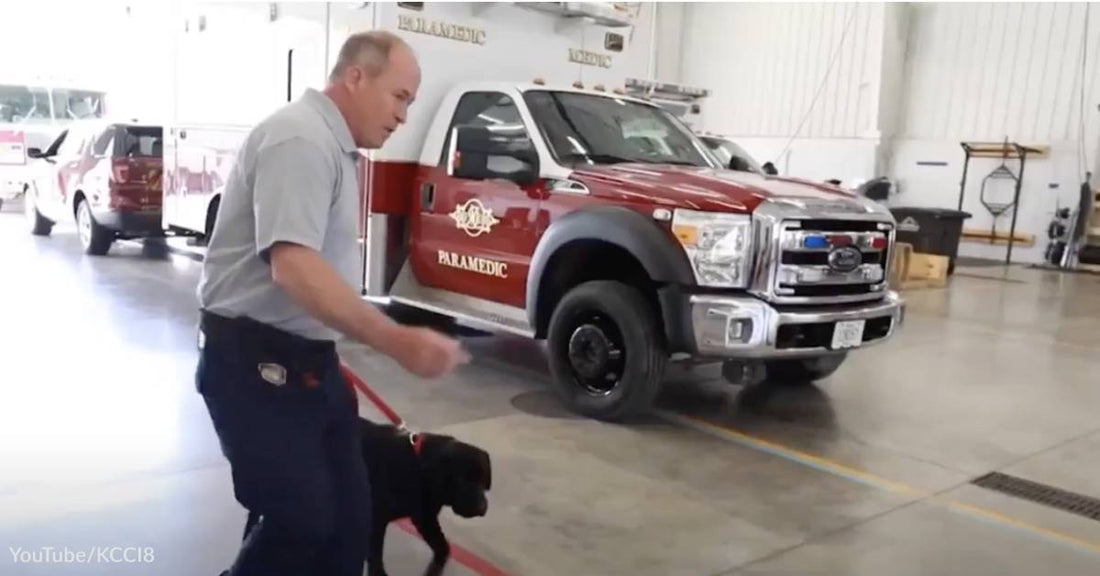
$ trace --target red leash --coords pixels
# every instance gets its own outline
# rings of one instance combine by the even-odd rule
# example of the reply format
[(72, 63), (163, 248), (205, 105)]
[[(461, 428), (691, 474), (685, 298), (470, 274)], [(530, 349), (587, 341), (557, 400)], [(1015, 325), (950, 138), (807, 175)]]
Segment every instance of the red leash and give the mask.
[(421, 453), (424, 437), (420, 434), (409, 431), (403, 419), (375, 392), (345, 364), (340, 363), (341, 377), (353, 387), (353, 391), (358, 390), (368, 397), (377, 408), (396, 426), (401, 430), (409, 433), (414, 453), (419, 457)]
[(345, 381), (353, 387), (353, 391), (356, 389), (368, 397), (374, 404), (392, 423), (400, 428), (405, 429), (406, 427), (404, 422), (390, 406), (361, 379), (345, 364), (341, 362), (340, 366), (341, 374)]

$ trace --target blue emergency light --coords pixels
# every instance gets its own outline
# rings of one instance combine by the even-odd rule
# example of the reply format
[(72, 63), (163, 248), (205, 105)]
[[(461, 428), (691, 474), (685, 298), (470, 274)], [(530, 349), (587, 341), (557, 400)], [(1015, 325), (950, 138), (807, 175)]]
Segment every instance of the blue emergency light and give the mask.
[(803, 237), (803, 248), (817, 249), (826, 248), (830, 245), (829, 239), (825, 236), (821, 235), (815, 235), (813, 236), (807, 236)]

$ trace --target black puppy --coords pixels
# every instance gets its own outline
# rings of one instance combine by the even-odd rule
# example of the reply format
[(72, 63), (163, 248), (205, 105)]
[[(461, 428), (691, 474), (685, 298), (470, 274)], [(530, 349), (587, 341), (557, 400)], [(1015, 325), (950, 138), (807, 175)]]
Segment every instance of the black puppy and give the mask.
[[(450, 546), (439, 523), (438, 516), (444, 506), (449, 506), (458, 515), (465, 518), (485, 516), (488, 506), (486, 493), (491, 487), (491, 459), (486, 451), (449, 436), (429, 433), (411, 434), (392, 425), (375, 423), (360, 418), (363, 456), (369, 471), (373, 521), (367, 558), (370, 576), (386, 576), (383, 561), (384, 540), (388, 523), (408, 517), (434, 553), (425, 575), (440, 575), (450, 556)], [(245, 536), (259, 518), (250, 512), (244, 532)]]
[(409, 518), (434, 553), (426, 574), (440, 574), (450, 555), (450, 548), (439, 523), (438, 516), (444, 506), (448, 506), (458, 515), (465, 518), (484, 516), (488, 507), (486, 493), (491, 487), (491, 459), (486, 451), (448, 436), (429, 433), (410, 434), (395, 427), (361, 420), (364, 457), (368, 466), (371, 483), (372, 517), (373, 522), (368, 557), (369, 576), (384, 576), (383, 553), (386, 526), (393, 520)]

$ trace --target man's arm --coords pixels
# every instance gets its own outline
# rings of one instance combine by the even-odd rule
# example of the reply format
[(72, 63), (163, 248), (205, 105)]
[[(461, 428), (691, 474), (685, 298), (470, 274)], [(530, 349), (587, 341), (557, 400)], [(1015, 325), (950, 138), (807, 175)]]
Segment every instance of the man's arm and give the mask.
[(348, 337), (365, 344), (387, 355), (392, 355), (393, 348), (400, 345), (401, 332), (400, 325), (361, 299), (317, 252), (310, 248), (296, 244), (281, 242), (271, 247), (270, 256), (273, 280), (297, 303), (324, 324)]
[(432, 377), (447, 373), (458, 364), (468, 361), (468, 357), (457, 341), (423, 328), (410, 328), (397, 323), (358, 296), (330, 266), (313, 249), (293, 243), (279, 242), (272, 246), (270, 253), (273, 280), (296, 302), (325, 325), (396, 360), (409, 371), (421, 376)]

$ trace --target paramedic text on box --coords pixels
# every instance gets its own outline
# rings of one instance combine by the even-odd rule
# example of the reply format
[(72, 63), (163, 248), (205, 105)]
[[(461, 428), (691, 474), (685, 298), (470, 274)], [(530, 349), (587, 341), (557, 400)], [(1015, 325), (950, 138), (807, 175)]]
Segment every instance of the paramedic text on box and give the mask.
[(91, 546), (80, 548), (44, 546), (35, 548), (9, 547), (14, 563), (19, 564), (152, 564), (155, 560), (155, 550), (151, 547)]

